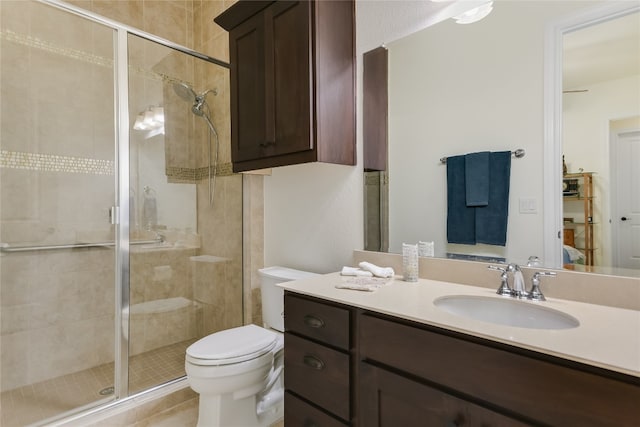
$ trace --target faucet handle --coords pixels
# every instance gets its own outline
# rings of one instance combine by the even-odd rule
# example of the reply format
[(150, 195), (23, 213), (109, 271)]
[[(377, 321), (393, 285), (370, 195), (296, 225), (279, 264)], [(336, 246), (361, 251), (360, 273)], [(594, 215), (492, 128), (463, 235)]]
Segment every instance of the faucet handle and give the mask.
[(506, 267), (492, 265), (488, 265), (487, 268), (491, 270), (495, 270), (504, 273), (506, 272)]
[(507, 268), (493, 265), (489, 265), (487, 269), (499, 271), (501, 272), (501, 284), (496, 293), (503, 296), (512, 296), (513, 292), (508, 283), (508, 275)]
[(538, 271), (540, 272), (535, 272), (532, 278), (532, 287), (530, 293), (529, 291), (528, 299), (539, 301), (545, 301), (546, 299), (540, 290), (540, 277), (543, 276), (553, 277), (556, 276), (556, 272)]

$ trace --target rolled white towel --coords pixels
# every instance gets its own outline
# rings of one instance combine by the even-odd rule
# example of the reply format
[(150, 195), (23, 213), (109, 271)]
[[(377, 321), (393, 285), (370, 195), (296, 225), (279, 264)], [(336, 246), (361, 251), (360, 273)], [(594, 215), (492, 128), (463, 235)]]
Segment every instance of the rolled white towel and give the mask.
[(393, 277), (395, 274), (394, 270), (390, 267), (380, 267), (368, 262), (360, 262), (359, 267), (364, 270), (371, 272), (374, 276), (378, 277), (387, 278)]
[(341, 275), (346, 276), (368, 277), (372, 277), (373, 273), (372, 272), (353, 267), (344, 266), (341, 271)]

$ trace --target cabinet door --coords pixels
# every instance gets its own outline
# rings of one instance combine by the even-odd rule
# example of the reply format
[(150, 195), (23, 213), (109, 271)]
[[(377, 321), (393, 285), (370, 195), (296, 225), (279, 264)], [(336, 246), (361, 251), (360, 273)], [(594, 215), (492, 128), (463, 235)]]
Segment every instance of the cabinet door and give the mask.
[(515, 427), (528, 425), (521, 422), (425, 385), (366, 363), (360, 363), (359, 407), (360, 425), (371, 427), (390, 427), (401, 426), (405, 427), (420, 426), (463, 426), (494, 427), (501, 426)]
[(284, 1), (275, 3), (247, 20), (230, 31), (232, 138), (232, 153), (234, 163), (254, 160), (300, 152), (313, 149), (311, 101), (312, 97), (311, 48), (311, 3), (307, 1)]
[(232, 155), (234, 162), (259, 158), (263, 149), (267, 145), (266, 124), (266, 94), (265, 61), (265, 20), (263, 14), (257, 14), (252, 17), (230, 31), (231, 93), (232, 130)]
[(271, 84), (267, 85), (267, 137), (269, 145), (265, 151), (265, 155), (279, 155), (293, 153), (313, 149), (312, 125), (313, 121), (312, 100), (312, 83), (314, 76), (312, 72), (311, 37), (312, 1), (284, 1), (275, 3), (267, 11), (267, 32), (271, 35), (267, 39), (267, 62), (267, 81)]
[(287, 391), (284, 398), (285, 413), (284, 418), (284, 423), (286, 426), (317, 427), (345, 427), (348, 425), (342, 422), (298, 398)]

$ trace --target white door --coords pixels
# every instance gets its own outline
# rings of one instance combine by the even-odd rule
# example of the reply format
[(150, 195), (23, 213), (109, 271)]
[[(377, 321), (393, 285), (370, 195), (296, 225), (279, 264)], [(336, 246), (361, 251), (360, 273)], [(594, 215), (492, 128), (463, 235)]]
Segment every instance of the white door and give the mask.
[(612, 223), (614, 240), (613, 245), (613, 266), (624, 268), (640, 269), (640, 131), (617, 133), (615, 143), (616, 167), (612, 172), (616, 190), (616, 204), (612, 210)]

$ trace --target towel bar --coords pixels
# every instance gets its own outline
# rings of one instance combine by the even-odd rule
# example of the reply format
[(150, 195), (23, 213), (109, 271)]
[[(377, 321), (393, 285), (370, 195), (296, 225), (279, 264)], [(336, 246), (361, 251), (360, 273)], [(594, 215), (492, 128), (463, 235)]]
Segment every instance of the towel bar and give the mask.
[[(512, 151), (512, 155), (516, 158), (521, 158), (525, 156), (525, 150), (523, 149), (517, 149), (514, 151)], [(447, 158), (448, 157), (443, 157), (439, 159), (441, 164), (446, 164)]]
[[(85, 248), (111, 247), (115, 246), (115, 242), (97, 242), (93, 243), (79, 243), (55, 245), (33, 246), (0, 246), (0, 252), (20, 252), (32, 251), (53, 250), (62, 249)], [(158, 239), (135, 241), (131, 241), (129, 245), (140, 245), (147, 244), (162, 243), (164, 239)]]

